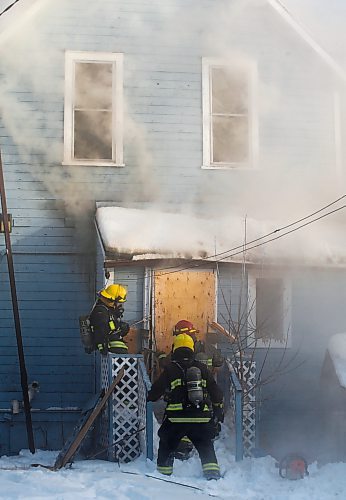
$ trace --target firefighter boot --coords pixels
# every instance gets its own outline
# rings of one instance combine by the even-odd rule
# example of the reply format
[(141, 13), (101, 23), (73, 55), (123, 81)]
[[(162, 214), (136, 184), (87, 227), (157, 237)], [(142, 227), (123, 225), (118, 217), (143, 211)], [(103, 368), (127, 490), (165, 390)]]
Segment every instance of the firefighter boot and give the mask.
[(220, 469), (217, 463), (205, 463), (207, 464), (203, 464), (203, 473), (204, 477), (208, 480), (216, 480), (220, 479)]
[(169, 476), (173, 473), (173, 470), (174, 458), (173, 454), (170, 454), (164, 463), (159, 463), (159, 461), (158, 459), (157, 466), (157, 471), (164, 475)]

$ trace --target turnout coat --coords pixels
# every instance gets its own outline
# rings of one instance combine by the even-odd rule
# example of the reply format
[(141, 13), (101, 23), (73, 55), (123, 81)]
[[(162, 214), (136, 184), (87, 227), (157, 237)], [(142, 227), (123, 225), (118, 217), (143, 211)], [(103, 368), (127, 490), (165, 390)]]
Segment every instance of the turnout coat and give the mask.
[[(148, 401), (157, 401), (163, 394), (167, 403), (164, 416), (172, 423), (206, 423), (211, 420), (213, 412), (213, 407), (223, 407), (223, 393), (205, 364), (201, 363), (194, 359), (189, 366), (185, 366), (178, 361), (172, 360), (165, 368), (159, 377), (153, 384), (151, 389), (148, 394)], [(203, 400), (199, 406), (196, 406), (189, 401), (187, 388), (186, 371), (190, 366), (194, 366), (200, 369), (202, 379), (203, 395)]]

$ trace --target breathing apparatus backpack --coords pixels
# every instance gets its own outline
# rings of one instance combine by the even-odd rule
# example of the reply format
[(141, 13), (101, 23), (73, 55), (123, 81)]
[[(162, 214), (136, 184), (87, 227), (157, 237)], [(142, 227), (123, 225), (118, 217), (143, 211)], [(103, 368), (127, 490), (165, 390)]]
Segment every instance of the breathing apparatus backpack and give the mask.
[(86, 353), (90, 354), (96, 350), (96, 346), (93, 329), (90, 321), (90, 317), (95, 307), (97, 300), (96, 300), (89, 314), (87, 315), (83, 315), (79, 317), (79, 322), (80, 336), (82, 344)]
[(204, 395), (202, 383), (202, 376), (200, 368), (194, 366), (190, 366), (186, 371), (186, 381), (188, 402), (189, 402), (198, 408), (204, 399)]
[(85, 352), (89, 354), (96, 350), (96, 347), (94, 339), (94, 335), (90, 321), (90, 314), (88, 315), (83, 315), (79, 317), (79, 325), (81, 341)]

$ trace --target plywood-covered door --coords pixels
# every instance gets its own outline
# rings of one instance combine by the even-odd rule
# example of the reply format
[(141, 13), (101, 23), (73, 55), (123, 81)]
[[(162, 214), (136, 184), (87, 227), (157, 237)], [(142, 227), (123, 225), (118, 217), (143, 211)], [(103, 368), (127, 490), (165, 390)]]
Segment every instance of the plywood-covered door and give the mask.
[(184, 319), (191, 321), (200, 332), (198, 336), (202, 341), (205, 337), (208, 321), (215, 321), (216, 317), (216, 282), (214, 270), (198, 271), (192, 270), (187, 271), (171, 272), (168, 270), (154, 272), (154, 326), (157, 349), (162, 351), (169, 352), (172, 344), (172, 333), (174, 326), (179, 320)]

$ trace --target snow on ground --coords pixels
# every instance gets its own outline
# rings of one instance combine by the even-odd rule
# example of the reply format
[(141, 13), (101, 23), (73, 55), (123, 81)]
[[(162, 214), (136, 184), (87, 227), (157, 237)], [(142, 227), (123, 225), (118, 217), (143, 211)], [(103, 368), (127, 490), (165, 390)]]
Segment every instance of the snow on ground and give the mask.
[(175, 500), (216, 498), (235, 500), (323, 500), (346, 498), (346, 463), (328, 464), (319, 468), (316, 464), (309, 465), (309, 476), (301, 480), (291, 481), (280, 478), (274, 459), (270, 456), (256, 459), (249, 459), (236, 463), (229, 449), (229, 437), (223, 430), (222, 437), (215, 444), (223, 478), (218, 481), (207, 481), (201, 477), (200, 463), (197, 456), (193, 456), (186, 462), (176, 461), (174, 467), (174, 475), (169, 479), (204, 489), (201, 491), (157, 480), (144, 476), (149, 473), (162, 478), (156, 471), (155, 463), (149, 461), (142, 457), (128, 464), (118, 464), (99, 460), (77, 461), (71, 467), (55, 472), (42, 468), (28, 468), (31, 463), (50, 465), (54, 463), (57, 452), (39, 451), (33, 456), (28, 450), (23, 450), (18, 456), (10, 457), (4, 456), (0, 458), (0, 498), (8, 500), (18, 499), (73, 500), (91, 499), (106, 500)]

